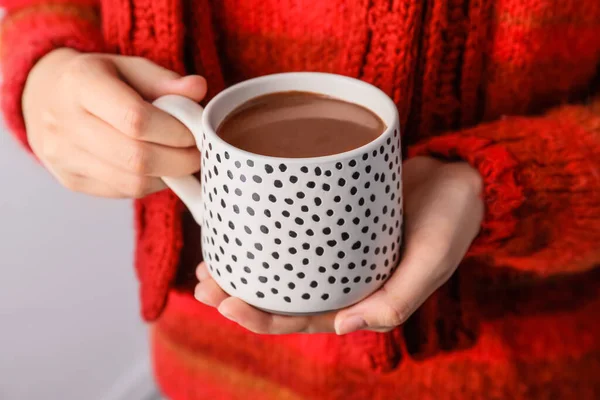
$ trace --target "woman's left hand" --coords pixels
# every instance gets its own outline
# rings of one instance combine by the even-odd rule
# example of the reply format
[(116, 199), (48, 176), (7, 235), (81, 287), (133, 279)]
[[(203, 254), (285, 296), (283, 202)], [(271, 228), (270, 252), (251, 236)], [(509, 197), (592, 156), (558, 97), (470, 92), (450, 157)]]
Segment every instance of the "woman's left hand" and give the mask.
[(271, 314), (258, 310), (239, 299), (226, 294), (210, 276), (203, 262), (197, 269), (197, 276), (200, 281), (195, 290), (196, 299), (210, 306), (216, 307), (227, 318), (256, 333), (275, 334), (333, 332), (345, 334), (359, 330), (388, 331), (404, 323), (411, 314), (438, 288), (452, 275), (479, 231), (484, 207), (480, 195), (482, 182), (478, 172), (465, 163), (444, 163), (429, 157), (417, 157), (406, 162), (403, 167), (403, 183), (405, 220), (404, 239), (404, 252), (397, 270), (379, 290), (355, 305), (333, 312), (311, 316), (284, 316)]

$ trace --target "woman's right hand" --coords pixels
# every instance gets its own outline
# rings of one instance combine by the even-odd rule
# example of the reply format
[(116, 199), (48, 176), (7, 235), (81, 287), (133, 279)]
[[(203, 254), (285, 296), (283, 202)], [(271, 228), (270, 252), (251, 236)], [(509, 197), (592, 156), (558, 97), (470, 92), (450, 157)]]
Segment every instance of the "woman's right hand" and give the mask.
[(40, 60), (29, 74), (23, 96), (23, 110), (29, 143), (34, 153), (61, 184), (72, 190), (98, 196), (118, 198), (139, 198), (165, 188), (160, 176), (185, 176), (200, 169), (200, 157), (192, 135), (185, 126), (171, 116), (151, 105), (150, 101), (167, 94), (178, 94), (200, 102), (206, 92), (206, 81), (200, 76), (182, 77), (143, 58), (101, 54), (83, 54), (67, 48), (53, 51)]

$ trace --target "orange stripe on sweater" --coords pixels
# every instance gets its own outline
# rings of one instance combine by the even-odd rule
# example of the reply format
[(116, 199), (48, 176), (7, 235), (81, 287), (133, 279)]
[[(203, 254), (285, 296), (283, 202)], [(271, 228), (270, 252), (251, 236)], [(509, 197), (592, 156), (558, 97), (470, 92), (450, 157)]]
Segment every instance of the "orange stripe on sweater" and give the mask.
[[(187, 331), (188, 335), (203, 336), (206, 347), (191, 349), (181, 340), (163, 332), (154, 334), (154, 361), (159, 383), (172, 400), (226, 399), (235, 400), (257, 399), (268, 400), (297, 398), (302, 399), (334, 400), (343, 399), (351, 400), (408, 398), (413, 399), (480, 399), (483, 392), (494, 398), (528, 399), (533, 398), (574, 398), (591, 399), (590, 393), (600, 388), (595, 377), (600, 366), (600, 353), (596, 339), (600, 334), (600, 324), (590, 317), (590, 310), (599, 307), (598, 297), (576, 313), (577, 317), (564, 312), (556, 322), (552, 316), (516, 316), (489, 320), (482, 323), (481, 335), (475, 345), (460, 351), (442, 352), (418, 361), (407, 358), (394, 370), (386, 374), (378, 374), (369, 370), (359, 370), (340, 363), (336, 366), (311, 363), (302, 354), (277, 356), (283, 349), (273, 345), (257, 346), (259, 340), (243, 339), (217, 330), (210, 321), (197, 322), (203, 327)], [(528, 390), (542, 390), (549, 395), (537, 397)], [(521, 385), (523, 376), (527, 377), (527, 393)], [(179, 325), (189, 327), (189, 320), (181, 319)], [(240, 347), (239, 353), (232, 353), (232, 346)], [(572, 392), (578, 386), (582, 392)], [(580, 396), (567, 397), (569, 393)]]
[[(170, 368), (158, 369), (157, 377), (167, 395), (172, 395), (171, 390), (180, 391), (184, 386), (189, 392), (185, 398), (197, 398), (193, 393), (197, 390), (205, 396), (210, 393), (213, 399), (224, 399), (222, 398), (245, 400), (249, 399), (272, 400), (306, 400), (307, 398), (296, 393), (272, 380), (267, 380), (262, 376), (237, 368), (230, 364), (226, 364), (214, 358), (196, 353), (192, 353), (170, 340), (155, 328), (152, 332), (154, 346), (153, 353), (156, 361), (162, 363), (175, 362), (184, 366), (185, 373), (178, 377), (172, 376), (162, 376), (161, 370), (174, 370)], [(177, 385), (178, 379), (188, 379), (192, 376), (203, 378), (196, 380), (196, 385)], [(227, 340), (222, 337), (216, 340)], [(163, 353), (171, 353), (164, 357)]]
[[(538, 288), (534, 285), (527, 286), (523, 284), (512, 292), (487, 290), (475, 299), (475, 303), (468, 306), (483, 330), (478, 336), (483, 337), (467, 352), (483, 362), (490, 353), (495, 336), (506, 345), (505, 337), (493, 334), (505, 329), (515, 341), (511, 347), (518, 352), (514, 356), (529, 363), (546, 360), (549, 354), (538, 349), (553, 349), (553, 357), (564, 358), (580, 356), (590, 351), (600, 351), (600, 343), (593, 338), (600, 337), (600, 321), (589, 317), (595, 310), (600, 308), (600, 294), (593, 292), (600, 276), (591, 274), (580, 278), (589, 281), (585, 288), (580, 285), (579, 291), (584, 291), (578, 304), (557, 304), (548, 311), (542, 307), (559, 294), (562, 288), (557, 285), (549, 285)], [(260, 359), (262, 366), (256, 365), (259, 370), (271, 364), (294, 361), (295, 366), (302, 371), (302, 375), (315, 378), (311, 365), (331, 369), (334, 364), (324, 359), (309, 357), (303, 351), (319, 341), (319, 336), (331, 337), (329, 344), (330, 352), (340, 348), (342, 353), (349, 351), (343, 337), (328, 335), (267, 336), (253, 334), (232, 323), (226, 322), (211, 309), (199, 303), (190, 295), (171, 294), (170, 301), (164, 316), (158, 321), (158, 328), (173, 340), (185, 346), (189, 351), (210, 354), (223, 360), (237, 361), (252, 364)], [(522, 313), (504, 311), (506, 307), (512, 309), (524, 304), (532, 304), (536, 298), (538, 302)], [(345, 375), (348, 380), (356, 369), (354, 365), (347, 365), (345, 371), (330, 371), (334, 375)], [(227, 344), (214, 341), (215, 337), (227, 337)], [(545, 300), (539, 295), (545, 291), (549, 292)], [(506, 301), (505, 297), (512, 297), (516, 300), (510, 303)], [(565, 340), (581, 336), (581, 340)], [(573, 294), (566, 293), (566, 298), (572, 298)], [(530, 332), (537, 332), (535, 337), (530, 336)], [(541, 347), (537, 349), (532, 347), (534, 343)], [(294, 347), (293, 342), (304, 345)], [(239, 358), (241, 353), (245, 355), (243, 360)], [(532, 293), (527, 296), (523, 291)], [(491, 339), (482, 339), (485, 335)], [(343, 358), (336, 361), (347, 361)], [(461, 352), (454, 352), (460, 356)]]
[(100, 19), (97, 8), (83, 5), (43, 3), (8, 13), (2, 21), (2, 29), (5, 30), (11, 29), (18, 22), (31, 17), (54, 16), (68, 16), (80, 18), (84, 20), (98, 24), (100, 23)]
[(0, 0), (0, 6), (8, 12), (10, 13), (14, 11), (29, 8), (36, 7), (42, 5), (71, 5), (83, 7), (98, 7), (101, 0), (33, 0)]

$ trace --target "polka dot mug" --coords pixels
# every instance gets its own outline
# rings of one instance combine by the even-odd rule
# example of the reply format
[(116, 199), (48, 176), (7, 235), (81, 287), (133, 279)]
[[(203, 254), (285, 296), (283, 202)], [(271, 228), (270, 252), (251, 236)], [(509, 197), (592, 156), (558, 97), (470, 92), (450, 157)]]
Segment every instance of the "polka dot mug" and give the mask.
[[(388, 96), (374, 86), (358, 80), (337, 75), (305, 72), (270, 75), (243, 82), (220, 93), (203, 109), (191, 100), (177, 96), (165, 96), (155, 102), (156, 106), (177, 118), (192, 131), (201, 152), (201, 183), (192, 176), (180, 178), (164, 177), (164, 181), (185, 203), (201, 227), (202, 252), (210, 273), (223, 290), (261, 309), (283, 314), (312, 314), (346, 307), (361, 300), (378, 289), (393, 272), (399, 260), (403, 220), (399, 120), (396, 106)], [(285, 159), (253, 154), (231, 146), (216, 135), (216, 129), (228, 114), (241, 104), (257, 96), (283, 91), (306, 91), (330, 96), (366, 107), (378, 115), (388, 127), (377, 139), (359, 148), (339, 154), (321, 157)]]

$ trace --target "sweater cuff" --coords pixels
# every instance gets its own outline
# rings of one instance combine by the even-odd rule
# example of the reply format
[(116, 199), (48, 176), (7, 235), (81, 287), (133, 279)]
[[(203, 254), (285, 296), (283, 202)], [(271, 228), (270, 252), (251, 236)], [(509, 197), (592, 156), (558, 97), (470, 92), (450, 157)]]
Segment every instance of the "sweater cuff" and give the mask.
[(554, 274), (580, 272), (593, 268), (600, 260), (600, 231), (597, 224), (600, 217), (600, 121), (600, 99), (586, 105), (558, 107), (543, 116), (529, 118), (513, 117), (428, 139), (409, 148), (409, 156), (428, 155), (453, 160), (464, 160), (479, 171), (484, 181), (483, 196), (486, 212), (481, 231), (470, 249), (470, 254), (493, 260), (493, 264), (532, 273), (537, 276), (546, 276)]
[(22, 96), (25, 84), (29, 73), (38, 60), (51, 51), (58, 48), (67, 47), (83, 52), (94, 52), (103, 50), (103, 42), (99, 25), (99, 17), (96, 9), (90, 6), (79, 6), (68, 4), (50, 4), (44, 3), (26, 8), (10, 11), (3, 19), (1, 29), (0, 63), (2, 70), (2, 94), (1, 106), (7, 126), (26, 149), (31, 151), (28, 143), (22, 111)]

